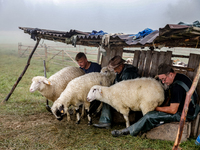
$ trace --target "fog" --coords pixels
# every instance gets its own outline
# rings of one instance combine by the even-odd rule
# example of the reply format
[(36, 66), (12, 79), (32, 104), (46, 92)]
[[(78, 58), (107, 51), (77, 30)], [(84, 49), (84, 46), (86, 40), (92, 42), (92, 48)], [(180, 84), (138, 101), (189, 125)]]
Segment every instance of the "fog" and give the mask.
[(27, 43), (34, 42), (27, 33), (26, 34), (17, 27), (28, 27), (64, 31), (68, 31), (71, 29), (90, 32), (93, 30), (102, 30), (108, 33), (138, 33), (146, 28), (150, 28), (156, 30), (163, 27), (167, 24), (176, 24), (181, 21), (190, 24), (197, 20), (200, 20), (200, 0), (127, 0), (58, 0), (0, 0), (0, 44), (5, 43), (16, 43), (20, 42)]

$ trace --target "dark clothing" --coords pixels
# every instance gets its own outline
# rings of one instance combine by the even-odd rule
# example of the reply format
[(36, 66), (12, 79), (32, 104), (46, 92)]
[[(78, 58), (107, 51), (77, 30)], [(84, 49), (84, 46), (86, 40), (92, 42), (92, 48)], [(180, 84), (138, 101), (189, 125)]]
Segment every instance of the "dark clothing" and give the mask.
[(164, 113), (164, 112), (155, 111), (151, 111), (146, 114), (138, 121), (126, 129), (128, 129), (130, 133), (130, 135), (135, 136), (141, 131), (143, 133), (148, 131), (153, 128), (157, 125), (161, 123), (165, 123), (174, 122), (180, 121), (181, 115), (180, 113), (177, 113), (173, 115), (173, 114)]
[(119, 82), (123, 80), (134, 79), (138, 77), (139, 77), (138, 72), (138, 68), (137, 68), (133, 66), (128, 64), (124, 64), (124, 67), (122, 71), (120, 72), (122, 73), (117, 74), (115, 79), (115, 83)]
[[(138, 72), (138, 68), (135, 67), (131, 65), (127, 64), (125, 64), (123, 70), (122, 69), (121, 73), (117, 74), (115, 80), (114, 84), (115, 83), (119, 82), (123, 80), (133, 79), (139, 77)], [(112, 122), (111, 107), (111, 106), (105, 103), (103, 105), (101, 114), (99, 122), (102, 123), (110, 123)]]
[[(176, 114), (170, 114), (162, 112), (156, 111), (151, 111), (146, 114), (138, 121), (129, 127), (127, 129), (131, 132), (129, 133), (133, 136), (137, 135), (140, 131), (143, 132), (145, 132), (153, 128), (157, 125), (161, 123), (179, 122), (181, 117), (182, 112), (185, 101), (186, 93), (185, 89), (183, 87), (176, 83), (176, 81), (180, 81), (183, 82), (190, 88), (192, 84), (192, 81), (186, 76), (182, 74), (177, 73), (172, 84), (171, 84), (169, 88), (170, 94), (169, 93), (170, 99), (168, 105), (169, 107), (170, 103), (180, 103), (178, 110)], [(186, 121), (192, 121), (197, 115), (200, 109), (199, 105), (194, 106), (192, 103), (193, 102), (190, 102), (189, 107), (188, 114), (186, 118)], [(194, 95), (194, 100), (196, 105), (197, 97), (196, 92)]]
[[(184, 88), (178, 84), (176, 84), (177, 79), (179, 81), (185, 82), (184, 83), (188, 86), (189, 90), (192, 84), (192, 81), (186, 76), (182, 74), (177, 73), (172, 85), (170, 85), (169, 90), (170, 88), (171, 98), (169, 103), (180, 103), (178, 110), (178, 112), (182, 113), (183, 108), (185, 100), (186, 94), (186, 92)], [(188, 113), (189, 115), (193, 115), (194, 113), (194, 106), (192, 102), (190, 102), (189, 107)], [(197, 96), (195, 92), (193, 94), (195, 103), (196, 105), (197, 97)]]
[(98, 72), (102, 71), (101, 70), (101, 65), (97, 64), (98, 63), (91, 62), (90, 67), (87, 69), (81, 68), (85, 73)]

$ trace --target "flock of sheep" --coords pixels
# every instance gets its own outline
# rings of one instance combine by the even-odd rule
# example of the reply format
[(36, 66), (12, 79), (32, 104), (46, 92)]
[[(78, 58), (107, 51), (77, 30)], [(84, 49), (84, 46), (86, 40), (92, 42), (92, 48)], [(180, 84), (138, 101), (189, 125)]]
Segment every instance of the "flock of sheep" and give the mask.
[[(45, 97), (53, 102), (53, 106), (51, 108), (52, 112), (58, 120), (62, 120), (64, 115), (67, 115), (67, 120), (70, 121), (70, 115), (68, 110), (70, 106), (75, 107), (77, 119), (76, 123), (79, 124), (81, 118), (79, 112), (79, 106), (83, 104), (84, 108), (86, 109), (88, 120), (88, 125), (92, 125), (92, 120), (91, 115), (89, 110), (91, 101), (96, 100), (106, 103), (110, 105), (123, 115), (126, 122), (126, 127), (130, 126), (128, 116), (130, 110), (135, 111), (142, 111), (143, 115), (150, 111), (152, 111), (158, 106), (162, 104), (164, 100), (164, 90), (162, 84), (153, 78), (140, 78), (123, 81), (113, 84), (116, 75), (114, 71), (110, 71), (107, 67), (103, 67), (100, 73), (95, 72), (86, 74), (80, 68), (76, 67), (66, 67), (56, 73), (47, 79), (46, 77), (40, 76), (33, 77), (32, 82), (30, 89), (30, 92), (38, 91)], [(97, 110), (98, 113), (102, 106), (102, 102)]]

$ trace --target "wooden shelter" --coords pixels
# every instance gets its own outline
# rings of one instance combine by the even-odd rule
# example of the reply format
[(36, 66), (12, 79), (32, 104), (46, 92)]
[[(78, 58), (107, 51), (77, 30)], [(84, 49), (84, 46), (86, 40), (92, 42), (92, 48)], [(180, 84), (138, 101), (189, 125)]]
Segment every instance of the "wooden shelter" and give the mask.
[[(40, 39), (44, 39), (75, 45), (73, 46), (80, 45), (96, 47), (99, 47), (99, 54), (102, 53), (101, 63), (102, 67), (107, 65), (109, 60), (116, 55), (122, 56), (124, 52), (129, 53), (134, 53), (133, 62), (134, 66), (138, 67), (140, 75), (146, 77), (155, 77), (158, 65), (164, 62), (168, 64), (172, 65), (172, 57), (180, 57), (189, 59), (188, 66), (186, 67), (174, 67), (177, 71), (182, 72), (193, 80), (196, 74), (198, 66), (200, 62), (200, 54), (190, 54), (189, 56), (179, 55), (175, 55), (169, 50), (165, 52), (161, 51), (155, 51), (156, 48), (163, 47), (181, 47), (196, 48), (200, 48), (199, 40), (200, 34), (200, 28), (191, 26), (167, 24), (165, 27), (155, 31), (149, 34), (142, 38), (138, 39), (134, 39), (133, 34), (115, 34), (95, 35), (91, 35), (90, 32), (83, 32), (76, 30), (71, 30), (68, 32), (50, 30), (34, 28), (22, 27), (18, 27), (26, 33), (30, 34), (32, 39), (37, 40), (34, 50), (36, 49)], [(197, 137), (198, 134), (200, 134), (199, 114), (196, 119), (192, 122), (191, 133), (192, 137)], [(128, 50), (124, 50), (125, 47), (136, 47), (139, 49), (134, 51)], [(197, 92), (200, 98), (200, 81), (197, 86)], [(141, 50), (145, 47), (149, 47), (149, 50)], [(6, 98), (7, 101), (11, 94)], [(98, 57), (100, 58), (100, 54)]]

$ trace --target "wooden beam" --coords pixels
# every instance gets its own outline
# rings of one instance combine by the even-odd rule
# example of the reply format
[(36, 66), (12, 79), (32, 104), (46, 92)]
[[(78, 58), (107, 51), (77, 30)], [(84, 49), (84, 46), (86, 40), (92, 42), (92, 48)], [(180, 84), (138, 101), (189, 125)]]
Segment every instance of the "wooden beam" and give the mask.
[(4, 100), (3, 102), (9, 101), (8, 100), (9, 98), (15, 89), (22, 78), (28, 68), (28, 67), (30, 64), (31, 59), (35, 51), (36, 50), (39, 43), (41, 39), (42, 38), (37, 38), (37, 41), (34, 48), (29, 56), (27, 63), (23, 71), (16, 82), (13, 86), (10, 92)]
[(191, 100), (191, 97), (195, 90), (199, 79), (200, 73), (200, 62), (199, 65), (198, 70), (194, 79), (192, 85), (190, 89), (186, 94), (186, 96), (184, 106), (181, 117), (179, 124), (179, 126), (176, 139), (174, 143), (173, 150), (178, 150), (179, 144), (180, 143), (183, 131), (183, 129), (185, 122), (188, 110), (188, 107)]

